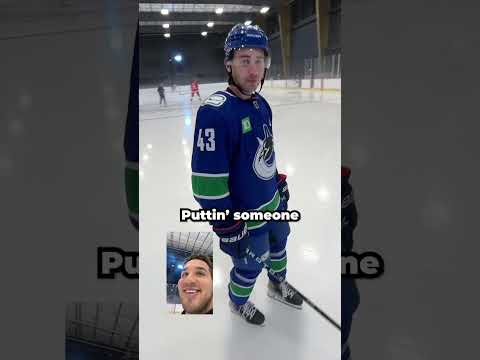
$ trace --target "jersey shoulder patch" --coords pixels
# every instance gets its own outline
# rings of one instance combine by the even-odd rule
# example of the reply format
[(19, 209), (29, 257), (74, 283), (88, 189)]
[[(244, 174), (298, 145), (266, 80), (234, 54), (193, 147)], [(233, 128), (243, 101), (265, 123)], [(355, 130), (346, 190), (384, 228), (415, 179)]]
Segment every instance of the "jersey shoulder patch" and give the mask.
[(210, 105), (216, 107), (220, 107), (224, 104), (227, 99), (226, 96), (220, 93), (215, 93), (211, 95), (204, 101), (203, 105)]

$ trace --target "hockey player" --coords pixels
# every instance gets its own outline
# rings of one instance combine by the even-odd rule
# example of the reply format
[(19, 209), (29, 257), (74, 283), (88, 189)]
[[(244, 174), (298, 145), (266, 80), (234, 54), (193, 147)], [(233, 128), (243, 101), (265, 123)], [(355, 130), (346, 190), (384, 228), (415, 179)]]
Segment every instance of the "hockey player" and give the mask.
[[(192, 159), (192, 187), (195, 198), (203, 208), (229, 209), (233, 211), (253, 210), (272, 211), (286, 209), (289, 193), (285, 175), (277, 173), (272, 126), (272, 111), (266, 100), (256, 91), (259, 86), (261, 90), (270, 61), (270, 54), (267, 35), (257, 26), (237, 24), (229, 32), (224, 45), (225, 57), (224, 62), (228, 76), (229, 87), (224, 91), (218, 91), (207, 98), (197, 112)], [(219, 238), (221, 250), (230, 255), (233, 263), (228, 290), (231, 311), (242, 317), (250, 324), (263, 325), (266, 318), (249, 299), (257, 278), (264, 267), (261, 263), (246, 254), (253, 253), (267, 263), (274, 273), (269, 275), (268, 296), (296, 308), (301, 308), (303, 300), (285, 281), (287, 266), (286, 244), (290, 229), (287, 222), (235, 221), (231, 219), (226, 221), (212, 221), (213, 230)]]
[(191, 86), (191, 102), (192, 102), (194, 95), (197, 94), (197, 95), (201, 102), (202, 101), (201, 97), (199, 93), (199, 85), (196, 79), (193, 79), (190, 86)]
[[(351, 172), (349, 168), (341, 166), (341, 191), (342, 201), (341, 210), (342, 222), (341, 231), (342, 253), (351, 251), (353, 247), (353, 232), (357, 224), (357, 212), (356, 205), (354, 201), (353, 190), (349, 182)], [(341, 326), (342, 360), (346, 360), (350, 359), (350, 349), (348, 344), (348, 340), (352, 323), (353, 315), (359, 304), (359, 293), (354, 279), (348, 278), (342, 278), (341, 283)]]
[(163, 86), (163, 82), (162, 84), (161, 82), (157, 89), (157, 91), (159, 95), (160, 101), (160, 106), (164, 101), (164, 106), (168, 106), (167, 105), (165, 97), (165, 90)]

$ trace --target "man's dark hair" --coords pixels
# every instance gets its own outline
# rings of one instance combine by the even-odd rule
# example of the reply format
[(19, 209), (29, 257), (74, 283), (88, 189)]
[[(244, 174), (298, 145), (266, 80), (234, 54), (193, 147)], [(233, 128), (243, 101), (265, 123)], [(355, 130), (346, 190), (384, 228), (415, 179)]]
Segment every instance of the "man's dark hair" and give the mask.
[(208, 265), (211, 277), (213, 280), (213, 263), (212, 259), (208, 256), (201, 254), (192, 254), (183, 262), (183, 266), (190, 261), (195, 259), (203, 261)]

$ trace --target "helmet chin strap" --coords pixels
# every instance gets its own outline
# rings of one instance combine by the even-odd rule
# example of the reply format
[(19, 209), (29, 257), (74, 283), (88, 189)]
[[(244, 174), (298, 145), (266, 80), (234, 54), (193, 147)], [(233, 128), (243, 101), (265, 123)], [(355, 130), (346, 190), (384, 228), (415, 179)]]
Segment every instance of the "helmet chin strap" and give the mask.
[(267, 68), (264, 69), (264, 74), (261, 81), (261, 84), (259, 92), (262, 90), (263, 86), (266, 76), (267, 72)]

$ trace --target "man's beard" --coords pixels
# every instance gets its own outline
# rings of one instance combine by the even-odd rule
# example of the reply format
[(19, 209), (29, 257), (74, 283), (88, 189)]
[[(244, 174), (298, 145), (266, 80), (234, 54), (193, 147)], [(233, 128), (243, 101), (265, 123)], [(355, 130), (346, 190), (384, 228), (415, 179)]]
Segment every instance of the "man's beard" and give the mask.
[(193, 311), (192, 312), (186, 311), (187, 313), (192, 314), (202, 314), (207, 312), (212, 309), (211, 308), (210, 304), (212, 303), (213, 295), (213, 294), (204, 302), (206, 303), (202, 306), (201, 306), (199, 310), (193, 309), (192, 309)]
[(235, 79), (236, 77), (232, 72), (233, 85), (235, 85), (242, 94), (248, 96), (252, 95), (256, 90), (258, 87), (260, 82), (258, 81), (257, 80), (256, 85), (254, 89), (252, 90), (248, 90), (241, 86), (239, 82)]

